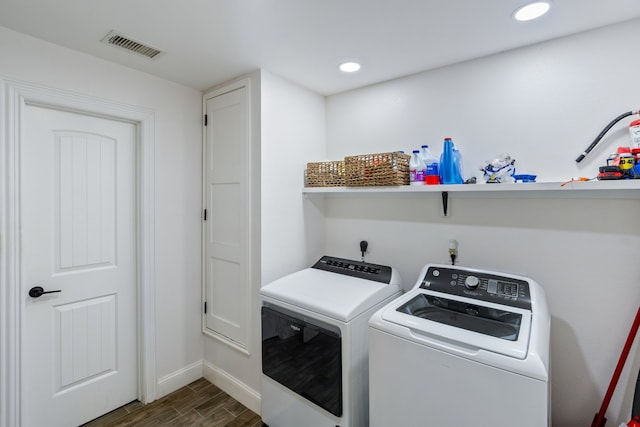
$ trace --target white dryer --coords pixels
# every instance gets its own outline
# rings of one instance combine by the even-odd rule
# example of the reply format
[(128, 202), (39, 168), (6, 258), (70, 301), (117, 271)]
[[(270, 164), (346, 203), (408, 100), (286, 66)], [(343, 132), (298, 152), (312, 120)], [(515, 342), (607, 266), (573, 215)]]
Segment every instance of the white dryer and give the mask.
[(263, 287), (260, 292), (262, 299), (262, 380), (261, 407), (263, 424), (272, 427), (368, 427), (368, 321), (373, 312), (401, 294), (399, 274), (392, 267), (326, 256), (313, 266), (281, 278)]
[(466, 425), (500, 427), (541, 427), (550, 425), (549, 339), (550, 335), (550, 319), (543, 289), (530, 278), (504, 273), (443, 265), (425, 265), (413, 288), (375, 313), (369, 321), (370, 365), (370, 427), (402, 426), (407, 427), (432, 426), (437, 427)]

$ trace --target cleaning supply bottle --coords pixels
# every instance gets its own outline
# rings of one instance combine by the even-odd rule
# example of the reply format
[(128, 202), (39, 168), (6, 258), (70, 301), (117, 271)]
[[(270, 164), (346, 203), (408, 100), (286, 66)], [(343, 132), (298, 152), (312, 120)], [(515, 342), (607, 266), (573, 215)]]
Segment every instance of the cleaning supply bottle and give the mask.
[(631, 137), (631, 148), (634, 149), (640, 148), (640, 119), (638, 120), (632, 121), (629, 125), (629, 130)]
[(443, 152), (440, 158), (440, 167), (439, 174), (441, 184), (462, 184), (463, 180), (461, 174), (461, 155), (459, 151), (455, 149), (455, 147), (451, 138), (445, 138), (444, 143)]
[(430, 151), (428, 145), (422, 145), (421, 150), (421, 155), (422, 159), (425, 164), (425, 175), (424, 179), (426, 184), (431, 185), (438, 184), (440, 183), (439, 174), (439, 161), (435, 155)]
[(410, 172), (410, 185), (424, 185), (424, 172), (425, 166), (420, 155), (420, 150), (413, 150), (412, 155), (409, 166)]
[(462, 155), (460, 151), (454, 146), (453, 150), (454, 152), (454, 165), (459, 175), (461, 183), (464, 183), (463, 170)]

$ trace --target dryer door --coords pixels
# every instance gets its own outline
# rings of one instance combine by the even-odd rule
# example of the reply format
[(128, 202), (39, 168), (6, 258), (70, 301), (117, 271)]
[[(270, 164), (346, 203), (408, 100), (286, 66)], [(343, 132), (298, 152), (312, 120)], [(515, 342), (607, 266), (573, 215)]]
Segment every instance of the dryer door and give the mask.
[(287, 310), (281, 308), (262, 306), (262, 369), (264, 374), (303, 397), (338, 417), (342, 417), (342, 382), (341, 337), (339, 328), (313, 319), (305, 318)]

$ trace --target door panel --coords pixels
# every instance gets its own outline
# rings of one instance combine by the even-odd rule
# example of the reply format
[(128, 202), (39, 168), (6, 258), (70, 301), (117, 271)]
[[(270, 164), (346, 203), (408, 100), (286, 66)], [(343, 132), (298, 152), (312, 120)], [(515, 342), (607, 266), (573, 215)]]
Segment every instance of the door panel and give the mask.
[(116, 162), (115, 153), (116, 141), (110, 138), (84, 133), (54, 132), (58, 160), (54, 162), (57, 168), (54, 200), (56, 201), (55, 212), (59, 213), (59, 219), (55, 222), (56, 244), (54, 258), (58, 263), (58, 272), (84, 268), (90, 268), (100, 265), (115, 266), (115, 206)]
[[(22, 394), (24, 427), (47, 426), (77, 426), (138, 398), (136, 294), (137, 290), (135, 202), (136, 126), (129, 123), (34, 106), (26, 106), (20, 149), (21, 204), (22, 290), (26, 301), (23, 333)], [(36, 285), (61, 292), (34, 298), (28, 296), (29, 289)]]
[(117, 372), (116, 317), (116, 295), (110, 295), (83, 301), (53, 307), (54, 315), (54, 341), (56, 345), (55, 354), (56, 358), (54, 378), (55, 382), (54, 392), (57, 394), (65, 391), (72, 387), (80, 386), (99, 377)]

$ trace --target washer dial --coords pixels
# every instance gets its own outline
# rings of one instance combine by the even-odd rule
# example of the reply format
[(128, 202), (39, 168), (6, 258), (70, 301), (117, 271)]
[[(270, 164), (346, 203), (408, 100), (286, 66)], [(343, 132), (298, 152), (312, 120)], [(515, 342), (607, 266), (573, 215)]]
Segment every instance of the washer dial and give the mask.
[(465, 281), (465, 286), (470, 289), (476, 289), (479, 284), (479, 279), (475, 276), (468, 276)]

